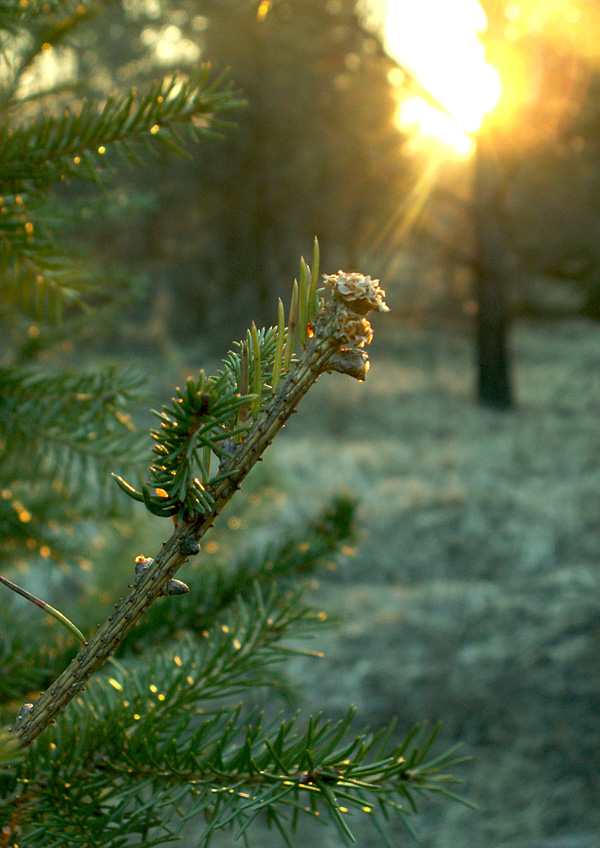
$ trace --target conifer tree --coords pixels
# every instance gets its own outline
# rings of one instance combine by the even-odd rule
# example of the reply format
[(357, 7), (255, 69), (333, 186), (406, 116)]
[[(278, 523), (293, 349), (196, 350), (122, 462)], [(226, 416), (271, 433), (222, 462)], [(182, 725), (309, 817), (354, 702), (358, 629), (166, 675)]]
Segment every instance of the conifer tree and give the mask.
[[(88, 322), (102, 323), (107, 310), (118, 309), (126, 284), (70, 253), (61, 233), (60, 204), (52, 191), (65, 181), (86, 180), (105, 186), (120, 163), (143, 160), (157, 145), (178, 149), (217, 127), (224, 112), (240, 103), (233, 89), (203, 68), (194, 76), (169, 75), (141, 91), (117, 92), (102, 102), (84, 100), (45, 112), (40, 102), (62, 102), (65, 91), (27, 93), (24, 83), (42, 57), (66, 44), (82, 19), (101, 11), (100, 6), (67, 0), (5, 0), (0, 5), (0, 34), (3, 56), (0, 141), (0, 305), (3, 328), (0, 379), (0, 518), (5, 566), (1, 621), (0, 846), (69, 846), (166, 845), (185, 835), (185, 845), (207, 846), (216, 832), (229, 828), (249, 842), (252, 822), (261, 814), (290, 846), (299, 820), (326, 811), (344, 841), (352, 841), (346, 811), (361, 810), (386, 838), (380, 822), (394, 812), (404, 818), (421, 792), (445, 790), (447, 754), (427, 759), (434, 735), (411, 732), (400, 742), (393, 742), (393, 727), (363, 733), (351, 730), (353, 709), (338, 723), (321, 717), (265, 718), (238, 703), (240, 696), (274, 684), (280, 662), (292, 652), (286, 641), (318, 626), (317, 616), (303, 606), (300, 594), (272, 582), (272, 571), (284, 578), (302, 564), (296, 539), (287, 539), (264, 556), (240, 562), (230, 578), (197, 568), (191, 590), (175, 573), (199, 553), (201, 540), (319, 375), (334, 370), (363, 381), (369, 364), (364, 348), (373, 335), (366, 313), (387, 310), (377, 281), (356, 272), (328, 275), (320, 289), (318, 243), (309, 266), (302, 259), (287, 315), (280, 301), (276, 326), (259, 331), (254, 324), (212, 377), (199, 370), (159, 413), (149, 460), (139, 483), (135, 471), (147, 454), (146, 439), (136, 433), (128, 414), (139, 380), (116, 369), (66, 370), (55, 351), (66, 341), (73, 345)], [(155, 556), (139, 555), (130, 566), (130, 584), (108, 617), (94, 632), (88, 619), (74, 622), (18, 584), (18, 564), (28, 555), (58, 562), (80, 543), (75, 526), (125, 508), (128, 495), (173, 530)], [(342, 538), (349, 505), (339, 504), (334, 512), (304, 528), (315, 554), (336, 548), (335, 531)], [(10, 588), (62, 623), (38, 636), (35, 622), (11, 604)], [(135, 626), (135, 651), (127, 648)]]

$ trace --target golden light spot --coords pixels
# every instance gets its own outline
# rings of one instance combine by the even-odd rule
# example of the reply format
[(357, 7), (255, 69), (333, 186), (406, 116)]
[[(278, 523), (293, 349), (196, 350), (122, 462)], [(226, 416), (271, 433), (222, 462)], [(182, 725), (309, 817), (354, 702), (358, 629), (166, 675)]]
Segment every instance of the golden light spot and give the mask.
[(233, 640), (233, 644), (237, 651), (241, 649), (241, 644), (240, 642), (237, 638)]
[(115, 690), (119, 691), (123, 691), (123, 687), (122, 686), (118, 681), (113, 678), (109, 678), (108, 682)]
[(130, 705), (129, 701), (125, 700), (123, 702), (123, 706), (126, 707), (128, 707)]
[(205, 552), (210, 554), (214, 554), (218, 551), (218, 547), (219, 547), (218, 543), (214, 541), (209, 541), (205, 546)]
[(33, 339), (39, 337), (40, 331), (38, 326), (34, 325), (33, 325), (29, 327), (28, 332), (29, 337)]
[(177, 655), (173, 658), (174, 663), (179, 667), (182, 667), (182, 662), (181, 658)]
[(26, 523), (30, 522), (32, 517), (31, 513), (27, 510), (22, 508), (20, 512), (19, 510), (19, 520), (24, 523)]
[(40, 555), (45, 559), (49, 558), (51, 554), (51, 550), (50, 549), (47, 545), (44, 545), (40, 547)]
[(327, 620), (327, 613), (323, 612), (325, 611), (321, 611), (317, 614), (317, 618), (319, 621), (323, 621)]
[(34, 227), (32, 223), (28, 221), (25, 225), (25, 230), (27, 234), (32, 234), (34, 229)]
[(368, 806), (362, 806), (361, 808), (363, 812), (367, 813), (371, 813), (372, 812), (372, 808)]
[(154, 694), (157, 693), (158, 689), (156, 685), (155, 684), (151, 684), (149, 687), (150, 691)]
[(159, 95), (157, 98), (157, 102), (159, 103), (163, 103), (164, 101), (164, 99), (162, 95)]
[(101, 145), (102, 146), (98, 147), (98, 152), (99, 154), (103, 154), (107, 151), (106, 150), (105, 146)]
[(128, 414), (124, 414), (119, 411), (115, 413), (116, 418), (128, 429), (133, 432), (135, 432), (135, 427), (131, 421), (131, 416)]
[(140, 715), (136, 713), (134, 713), (133, 716), (134, 720), (136, 720), (136, 721), (140, 719)]
[(160, 128), (161, 127), (157, 124), (156, 124), (150, 129), (150, 133), (154, 135), (155, 134), (159, 132)]
[(340, 812), (346, 813), (348, 812), (348, 808), (347, 808), (340, 806), (339, 808)]
[(194, 679), (190, 676), (192, 675), (188, 675), (186, 678), (186, 680), (189, 684), (190, 685), (194, 685)]
[(73, 160), (76, 165), (80, 164), (81, 160), (79, 156), (75, 156)]
[(258, 7), (257, 14), (257, 21), (262, 22), (271, 9), (272, 5), (272, 0), (261, 0)]
[(162, 488), (156, 488), (156, 495), (159, 497), (163, 498), (167, 498), (169, 497), (167, 492)]
[(23, 205), (23, 201), (20, 195), (18, 195), (15, 197), (15, 201), (16, 205), (21, 206)]
[(165, 699), (165, 695), (161, 693), (158, 696), (158, 700), (160, 701), (164, 701)]
[(3, 489), (1, 493), (2, 499), (7, 500), (11, 499), (12, 494), (10, 489)]
[(308, 551), (310, 547), (309, 543), (305, 542), (304, 542), (299, 545), (299, 552), (304, 553)]
[(354, 547), (348, 546), (346, 545), (341, 548), (341, 552), (345, 555), (348, 556), (354, 556), (356, 553), (356, 548)]
[(53, 741), (51, 744), (50, 742), (50, 747), (52, 750), (56, 750), (57, 747), (55, 743)]
[(229, 628), (227, 625), (223, 624), (221, 625), (221, 629), (223, 633), (227, 633), (229, 632)]
[(236, 517), (229, 518), (227, 523), (229, 528), (233, 530), (237, 530), (241, 527), (241, 523), (240, 519)]
[(52, 49), (51, 44), (46, 42), (47, 43), (42, 44), (41, 50), (44, 52), (46, 52)]

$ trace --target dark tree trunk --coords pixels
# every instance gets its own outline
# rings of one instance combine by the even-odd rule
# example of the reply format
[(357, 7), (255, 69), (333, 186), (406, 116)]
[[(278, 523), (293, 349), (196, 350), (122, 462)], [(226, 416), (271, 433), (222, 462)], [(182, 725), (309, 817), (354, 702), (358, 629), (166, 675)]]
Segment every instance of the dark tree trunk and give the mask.
[(509, 284), (508, 253), (507, 238), (502, 225), (501, 205), (508, 175), (495, 154), (489, 139), (482, 134), (476, 154), (475, 187), (475, 211), (476, 253), (475, 262), (477, 303), (476, 333), (478, 381), (478, 396), (480, 403), (498, 409), (509, 409), (513, 404), (508, 345), (510, 321), (507, 289)]

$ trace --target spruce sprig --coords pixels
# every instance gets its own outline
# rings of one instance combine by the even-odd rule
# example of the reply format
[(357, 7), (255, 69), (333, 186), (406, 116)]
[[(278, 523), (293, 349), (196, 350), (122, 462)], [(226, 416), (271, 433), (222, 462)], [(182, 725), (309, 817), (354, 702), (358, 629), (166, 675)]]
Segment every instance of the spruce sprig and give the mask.
[[(134, 498), (146, 497), (152, 511), (160, 511), (162, 501), (168, 501), (164, 512), (175, 517), (175, 530), (154, 559), (140, 555), (136, 560), (135, 580), (128, 595), (116, 603), (114, 611), (49, 689), (40, 696), (25, 719), (14, 726), (24, 746), (29, 744), (82, 689), (87, 681), (106, 661), (131, 630), (153, 600), (159, 596), (188, 590), (184, 583), (173, 580), (175, 572), (192, 556), (198, 553), (200, 541), (293, 412), (301, 399), (323, 372), (335, 370), (361, 380), (365, 379), (369, 358), (363, 348), (372, 340), (372, 329), (365, 316), (370, 311), (387, 311), (378, 282), (361, 273), (340, 273), (324, 277), (330, 285), (331, 297), (327, 302), (322, 300), (316, 313), (309, 302), (302, 314), (307, 323), (307, 339), (304, 349), (276, 393), (248, 411), (250, 396), (234, 392), (226, 368), (215, 379), (191, 381), (189, 393), (178, 392), (181, 404), (174, 405), (173, 412), (180, 406), (183, 410), (181, 421), (169, 417), (164, 428), (169, 438), (158, 437), (157, 444), (165, 447), (164, 460), (158, 468), (154, 462), (150, 473), (168, 472), (167, 486), (173, 484), (172, 492), (157, 487), (156, 496), (147, 488), (140, 493), (121, 479), (119, 484)], [(221, 459), (218, 476), (211, 478), (206, 488), (198, 477), (192, 477), (193, 462), (205, 462), (205, 449), (217, 444), (215, 431), (223, 442), (234, 442), (231, 452)], [(251, 332), (252, 352), (258, 373), (268, 366), (260, 358), (259, 335), (255, 329)], [(242, 383), (249, 379), (250, 346), (247, 340), (242, 349), (240, 376), (244, 375)], [(285, 362), (294, 340), (289, 327), (283, 356)], [(310, 298), (311, 286), (302, 285), (302, 298)], [(232, 422), (237, 409), (238, 424), (232, 431), (226, 426)], [(239, 426), (246, 427), (249, 416), (252, 425), (241, 434)], [(178, 470), (187, 487), (183, 489), (180, 479), (175, 479)], [(264, 370), (254, 385), (261, 387)], [(244, 406), (246, 418), (239, 423)]]
[[(145, 504), (148, 510), (158, 516), (177, 516), (178, 520), (208, 513), (214, 503), (214, 486), (230, 473), (222, 469), (235, 456), (246, 435), (273, 401), (274, 390), (287, 375), (295, 361), (293, 357), (294, 334), (292, 329), (283, 326), (283, 307), (279, 306), (278, 326), (259, 330), (253, 324), (245, 340), (235, 343), (216, 376), (207, 378), (202, 369), (197, 379), (188, 377), (185, 389), (177, 388), (175, 397), (159, 411), (153, 411), (160, 420), (160, 428), (152, 431), (155, 459), (150, 468), (150, 480), (138, 491), (117, 474), (113, 475), (120, 488), (132, 498)], [(300, 289), (295, 283), (291, 313), (299, 303), (300, 341), (304, 348), (322, 303), (318, 298), (316, 287), (309, 287), (310, 270), (302, 257)], [(318, 276), (319, 243), (315, 238), (312, 275), (315, 280)], [(218, 472), (211, 475), (211, 461), (213, 456), (219, 460)]]

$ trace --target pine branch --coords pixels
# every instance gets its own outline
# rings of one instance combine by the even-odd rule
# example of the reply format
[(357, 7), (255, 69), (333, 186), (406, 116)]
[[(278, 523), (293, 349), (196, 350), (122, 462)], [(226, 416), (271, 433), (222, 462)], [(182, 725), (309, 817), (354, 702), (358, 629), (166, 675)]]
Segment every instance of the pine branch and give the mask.
[(217, 117), (220, 112), (241, 105), (241, 100), (230, 87), (222, 87), (223, 77), (209, 82), (209, 67), (204, 65), (193, 79), (177, 75), (153, 83), (148, 92), (140, 96), (133, 90), (123, 95), (111, 95), (103, 106), (85, 100), (78, 113), (68, 111), (60, 117), (47, 116), (29, 126), (3, 127), (0, 131), (0, 184), (4, 192), (18, 194), (33, 189), (44, 189), (61, 178), (85, 177), (97, 181), (111, 156), (125, 163), (138, 163), (140, 147), (152, 150), (158, 145), (182, 153), (185, 141), (196, 141), (209, 130), (221, 125)]
[(163, 642), (184, 631), (200, 634), (213, 628), (217, 619), (234, 603), (241, 599), (250, 601), (257, 583), (262, 589), (275, 581), (288, 586), (290, 579), (314, 572), (327, 560), (328, 564), (336, 560), (344, 543), (349, 543), (353, 535), (355, 502), (345, 497), (333, 500), (325, 511), (289, 533), (281, 540), (274, 541), (264, 550), (256, 550), (246, 546), (231, 568), (213, 555), (210, 562), (189, 564), (186, 578), (192, 584), (198, 579), (202, 580), (202, 595), (192, 591), (178, 598), (176, 607), (167, 599), (150, 607), (128, 640), (123, 643), (118, 653), (125, 657), (132, 651), (138, 653), (158, 641)]
[(37, 319), (57, 323), (70, 305), (87, 310), (85, 293), (98, 284), (98, 277), (82, 271), (81, 264), (65, 255), (48, 231), (46, 209), (40, 214), (40, 200), (53, 183), (67, 178), (85, 178), (100, 183), (117, 162), (139, 164), (141, 152), (155, 152), (161, 147), (186, 155), (186, 145), (226, 124), (218, 117), (224, 110), (238, 107), (242, 102), (234, 91), (219, 78), (209, 81), (209, 67), (204, 65), (193, 78), (177, 75), (155, 82), (146, 94), (139, 95), (133, 90), (126, 94), (112, 96), (102, 105), (85, 100), (78, 113), (68, 111), (60, 117), (49, 115), (26, 126), (8, 123), (0, 129), (0, 273), (3, 280), (2, 305), (5, 309), (14, 303)]
[[(415, 728), (398, 744), (392, 744), (393, 724), (376, 733), (352, 731), (353, 709), (338, 723), (311, 717), (301, 730), (298, 720), (265, 719), (259, 714), (248, 716), (240, 705), (223, 704), (223, 696), (270, 683), (265, 669), (282, 660), (281, 639), (298, 636), (298, 627), (312, 624), (310, 614), (299, 606), (299, 594), (283, 602), (273, 586), (266, 597), (257, 590), (252, 603), (240, 605), (204, 639), (188, 638), (159, 653), (155, 652), (127, 667), (114, 663), (109, 676), (100, 675), (84, 700), (77, 698), (71, 713), (61, 716), (51, 737), (42, 737), (23, 763), (6, 781), (3, 795), (17, 797), (22, 786), (27, 801), (23, 835), (38, 845), (88, 846), (106, 844), (108, 823), (118, 821), (120, 837), (132, 839), (156, 827), (157, 845), (179, 831), (187, 820), (206, 821), (205, 831), (195, 844), (206, 847), (217, 830), (235, 828), (241, 837), (258, 814), (266, 814), (269, 823), (294, 832), (303, 816), (328, 812), (346, 842), (352, 841), (347, 820), (353, 808), (367, 814), (377, 828), (380, 819), (416, 811), (418, 795), (428, 792), (448, 792), (445, 768), (458, 762), (451, 751), (431, 759), (427, 755), (436, 734)], [(55, 755), (68, 749), (70, 757)]]
[[(206, 487), (197, 478), (192, 482), (203, 498), (191, 503), (188, 497), (178, 503), (173, 501), (174, 493), (160, 491), (153, 495), (145, 488), (144, 496), (151, 511), (158, 511), (165, 494), (169, 502), (164, 513), (178, 515), (178, 525), (155, 559), (143, 559), (130, 593), (115, 605), (114, 611), (60, 676), (36, 702), (28, 714), (14, 725), (14, 730), (23, 746), (30, 744), (83, 688), (87, 680), (105, 663), (155, 598), (167, 591), (176, 571), (199, 550), (199, 542), (295, 409), (303, 396), (323, 372), (335, 370), (362, 380), (366, 376), (368, 358), (362, 347), (372, 339), (371, 328), (364, 315), (371, 310), (386, 311), (382, 292), (376, 282), (360, 274), (340, 274), (325, 277), (332, 289), (331, 300), (309, 303), (305, 312), (308, 328), (305, 347), (277, 392), (252, 409), (256, 416), (240, 427), (229, 405), (233, 397), (223, 372), (211, 385), (223, 391), (223, 406), (219, 407), (219, 397), (216, 391), (206, 392), (203, 374), (194, 395), (190, 388), (181, 404), (188, 417), (181, 421), (182, 428), (210, 438), (211, 430), (202, 415), (212, 416), (215, 429), (233, 425), (230, 450), (222, 460), (218, 476), (208, 479)], [(183, 456), (177, 445), (176, 451), (183, 464), (192, 462), (193, 447), (189, 456)], [(174, 459), (166, 442), (167, 458)], [(305, 286), (304, 297), (308, 297), (311, 288)], [(232, 413), (223, 418), (224, 407)], [(170, 433), (174, 428), (170, 422), (166, 430)], [(293, 342), (288, 331), (288, 344)]]
[[(66, 254), (64, 246), (54, 238), (50, 228), (55, 232), (76, 229), (82, 225), (72, 207), (57, 214), (56, 205), (49, 202), (32, 201), (29, 196), (3, 195), (0, 200), (0, 318), (14, 322), (24, 315), (44, 326), (39, 329), (38, 344), (51, 336), (57, 337), (76, 334), (93, 313), (95, 326), (102, 325), (108, 311), (115, 312), (135, 300), (137, 296), (135, 276), (125, 271), (113, 270), (86, 256), (81, 256), (77, 245)], [(104, 196), (104, 203), (110, 202), (110, 196)], [(98, 204), (98, 215), (104, 212)]]
[(91, 490), (90, 475), (102, 482), (115, 464), (134, 468), (141, 460), (140, 439), (126, 412), (127, 405), (136, 394), (141, 382), (139, 376), (119, 375), (112, 367), (89, 375), (49, 374), (39, 370), (25, 369), (0, 370), (0, 458), (5, 486), (21, 479), (23, 464), (32, 469), (38, 487), (52, 485), (55, 491), (78, 497), (86, 496)]
[(0, 299), (0, 311), (6, 315), (16, 308), (38, 322), (53, 325), (61, 324), (65, 312), (89, 314), (92, 307), (88, 304), (92, 296), (107, 287), (106, 272), (100, 275), (70, 255), (66, 255), (30, 208), (26, 212), (22, 197), (9, 195), (0, 198), (0, 220), (0, 273), (2, 280), (2, 289)]
[[(0, 3), (0, 30), (6, 29), (13, 35), (25, 30), (27, 34), (17, 49), (12, 62), (12, 74), (2, 94), (3, 106), (14, 104), (15, 95), (24, 72), (32, 65), (41, 52), (49, 47), (56, 47), (67, 38), (69, 34), (85, 20), (96, 15), (102, 5), (106, 6), (115, 0), (98, 0), (86, 4), (77, 0), (55, 0), (48, 2), (37, 0), (30, 0), (26, 3), (16, 1), (16, 3), (6, 2)], [(18, 99), (19, 105), (29, 98)]]

